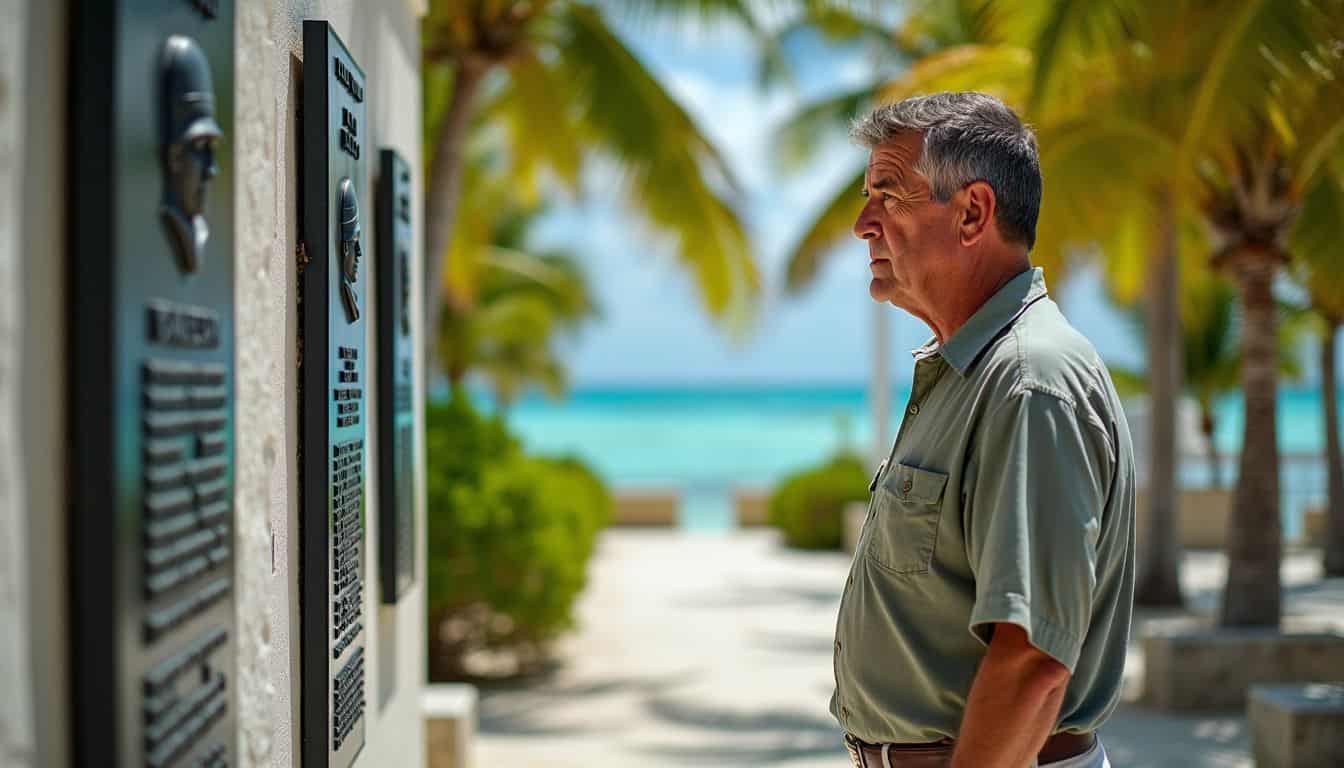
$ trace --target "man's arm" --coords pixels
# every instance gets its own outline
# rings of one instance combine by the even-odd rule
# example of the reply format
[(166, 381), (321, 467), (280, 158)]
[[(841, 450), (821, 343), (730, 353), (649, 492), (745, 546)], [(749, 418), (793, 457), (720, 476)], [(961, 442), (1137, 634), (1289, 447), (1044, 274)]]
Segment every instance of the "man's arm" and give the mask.
[(1030, 766), (1055, 724), (1069, 678), (1069, 672), (1065, 666), (1032, 645), (1023, 629), (1015, 624), (995, 623), (991, 641), (971, 688), (952, 763), (952, 768), (1022, 768)]

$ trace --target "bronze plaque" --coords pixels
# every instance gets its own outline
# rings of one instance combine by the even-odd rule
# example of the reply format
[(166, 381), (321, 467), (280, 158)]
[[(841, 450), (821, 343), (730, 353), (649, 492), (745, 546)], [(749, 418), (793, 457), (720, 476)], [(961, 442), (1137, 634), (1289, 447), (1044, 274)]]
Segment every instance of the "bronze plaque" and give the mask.
[(411, 332), (411, 261), (413, 250), (410, 167), (394, 149), (381, 149), (377, 209), (379, 409), (378, 425), (379, 455), (379, 535), (381, 591), (383, 603), (394, 603), (414, 583), (416, 566), (414, 412), (413, 404), (414, 350)]
[(71, 5), (70, 126), (68, 238), (71, 635), (74, 764), (82, 766), (223, 766), (235, 764), (234, 455), (233, 177), (233, 6), (228, 3), (179, 0), (86, 0)]
[(304, 98), (302, 122), (302, 228), (306, 258), (300, 281), (302, 465), (301, 534), (301, 665), (302, 763), (306, 766), (350, 766), (364, 744), (366, 611), (364, 597), (365, 541), (366, 351), (365, 299), (370, 266), (364, 256), (363, 226), (370, 211), (363, 148), (365, 128), (365, 75), (327, 21), (304, 21)]

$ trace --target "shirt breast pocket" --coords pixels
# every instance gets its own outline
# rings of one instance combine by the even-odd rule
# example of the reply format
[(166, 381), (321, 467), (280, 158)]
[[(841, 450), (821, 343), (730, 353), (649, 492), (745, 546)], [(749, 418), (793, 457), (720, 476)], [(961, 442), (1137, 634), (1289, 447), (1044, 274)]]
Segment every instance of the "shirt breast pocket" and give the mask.
[(947, 474), (897, 463), (877, 484), (873, 501), (874, 509), (866, 556), (885, 570), (898, 574), (918, 574), (928, 572), (933, 557), (941, 514), (942, 500), (948, 478)]

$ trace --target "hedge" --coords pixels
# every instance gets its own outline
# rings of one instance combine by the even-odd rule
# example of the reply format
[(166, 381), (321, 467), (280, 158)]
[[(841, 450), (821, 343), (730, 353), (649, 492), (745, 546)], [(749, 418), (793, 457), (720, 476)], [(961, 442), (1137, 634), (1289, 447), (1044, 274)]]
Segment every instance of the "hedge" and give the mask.
[(428, 597), (431, 680), (447, 680), (492, 673), (472, 666), (472, 659), (500, 655), (509, 659), (508, 673), (525, 672), (545, 659), (549, 643), (573, 624), (573, 607), (586, 581), (587, 566), (599, 531), (609, 519), (611, 502), (607, 489), (590, 470), (575, 459), (545, 459), (525, 455), (499, 419), (478, 414), (460, 394), (449, 403), (430, 407), (427, 417), (428, 468)]
[(868, 476), (861, 459), (851, 455), (841, 455), (818, 467), (810, 468), (786, 477), (776, 488), (769, 499), (768, 518), (770, 523), (781, 529), (786, 544), (793, 547), (812, 549), (839, 549), (842, 543), (844, 507), (851, 502), (868, 500)]

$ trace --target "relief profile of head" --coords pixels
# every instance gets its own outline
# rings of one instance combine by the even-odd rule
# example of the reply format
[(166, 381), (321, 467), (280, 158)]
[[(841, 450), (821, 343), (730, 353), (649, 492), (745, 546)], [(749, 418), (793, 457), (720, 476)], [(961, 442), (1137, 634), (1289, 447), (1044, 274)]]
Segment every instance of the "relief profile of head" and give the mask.
[(338, 190), (340, 251), (341, 290), (349, 321), (353, 322), (359, 319), (360, 315), (355, 285), (358, 279), (359, 264), (362, 257), (362, 248), (360, 243), (361, 229), (359, 218), (359, 209), (356, 191), (352, 180), (347, 177), (340, 181)]
[(219, 170), (215, 161), (215, 149), (224, 134), (215, 118), (215, 102), (209, 62), (199, 44), (189, 37), (177, 35), (169, 38), (164, 46), (160, 66), (160, 124), (163, 195), (160, 206), (160, 217), (183, 271), (192, 274), (200, 269), (210, 229), (204, 215), (208, 185)]

